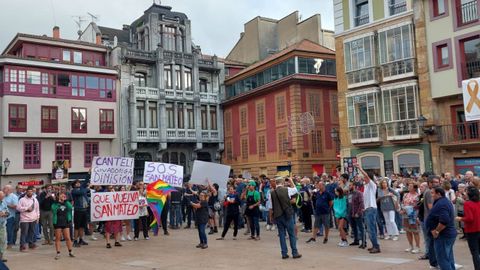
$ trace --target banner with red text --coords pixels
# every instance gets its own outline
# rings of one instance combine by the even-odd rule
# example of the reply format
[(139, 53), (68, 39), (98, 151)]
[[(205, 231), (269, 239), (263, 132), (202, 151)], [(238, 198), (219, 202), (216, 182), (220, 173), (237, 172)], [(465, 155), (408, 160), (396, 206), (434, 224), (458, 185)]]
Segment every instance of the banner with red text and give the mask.
[(139, 215), (139, 193), (136, 191), (126, 191), (124, 192), (96, 192), (91, 194), (91, 222), (101, 221), (118, 220), (138, 219)]

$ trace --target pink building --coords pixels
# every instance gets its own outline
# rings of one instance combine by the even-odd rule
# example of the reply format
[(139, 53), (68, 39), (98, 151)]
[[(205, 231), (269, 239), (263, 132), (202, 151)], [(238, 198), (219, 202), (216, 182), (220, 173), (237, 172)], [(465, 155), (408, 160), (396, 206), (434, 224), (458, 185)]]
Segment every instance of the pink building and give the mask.
[(81, 179), (86, 177), (93, 157), (99, 155), (117, 155), (121, 146), (117, 145), (117, 71), (107, 67), (107, 48), (101, 45), (78, 41), (60, 39), (59, 27), (54, 27), (52, 37), (23, 34), (17, 34), (0, 56), (0, 136), (1, 184), (32, 180), (43, 180), (50, 183), (53, 160), (70, 160), (70, 179)]

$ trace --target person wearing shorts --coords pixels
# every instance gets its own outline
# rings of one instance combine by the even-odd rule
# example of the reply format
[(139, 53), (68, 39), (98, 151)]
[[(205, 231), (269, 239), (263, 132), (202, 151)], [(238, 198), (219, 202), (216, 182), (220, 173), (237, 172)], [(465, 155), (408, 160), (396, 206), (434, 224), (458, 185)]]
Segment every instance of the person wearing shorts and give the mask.
[(53, 203), (51, 208), (52, 214), (53, 225), (55, 233), (55, 242), (56, 254), (55, 258), (57, 261), (60, 257), (60, 242), (63, 234), (69, 253), (69, 257), (75, 257), (72, 253), (72, 242), (70, 236), (70, 227), (72, 219), (72, 206), (70, 202), (66, 201), (66, 193), (60, 193), (57, 201)]
[(73, 184), (72, 196), (74, 203), (73, 208), (74, 206), (74, 244), (73, 242), (74, 247), (79, 247), (82, 245), (88, 245), (88, 243), (83, 240), (84, 233), (88, 223), (88, 212), (89, 214), (88, 207), (89, 201), (87, 196), (90, 191), (88, 188), (82, 187), (80, 181), (76, 180)]
[(325, 245), (328, 241), (328, 237), (330, 225), (330, 213), (333, 203), (333, 196), (326, 190), (324, 182), (321, 181), (316, 184), (316, 190), (314, 190), (315, 211), (314, 212), (315, 216), (315, 220), (313, 232), (312, 237), (306, 243), (316, 242), (316, 237), (322, 225), (325, 229), (325, 234), (323, 242)]

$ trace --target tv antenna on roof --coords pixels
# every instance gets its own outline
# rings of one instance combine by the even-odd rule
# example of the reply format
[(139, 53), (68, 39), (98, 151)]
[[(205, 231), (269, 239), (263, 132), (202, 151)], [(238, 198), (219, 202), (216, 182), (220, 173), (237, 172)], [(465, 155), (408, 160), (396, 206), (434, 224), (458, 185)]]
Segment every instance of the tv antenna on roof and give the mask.
[(86, 13), (91, 17), (91, 22), (97, 22), (99, 19), (99, 15), (95, 15), (89, 12)]
[(74, 22), (75, 22), (78, 28), (78, 31), (77, 32), (79, 36), (81, 35), (82, 31), (82, 26), (83, 22), (85, 22), (86, 21), (84, 17), (85, 16), (71, 16), (74, 18)]

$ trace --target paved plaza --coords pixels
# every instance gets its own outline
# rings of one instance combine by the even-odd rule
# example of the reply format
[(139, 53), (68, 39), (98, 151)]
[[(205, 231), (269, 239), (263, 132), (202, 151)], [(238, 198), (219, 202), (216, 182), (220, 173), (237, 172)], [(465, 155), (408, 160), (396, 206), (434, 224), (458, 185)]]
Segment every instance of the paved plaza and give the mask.
[[(290, 259), (286, 260), (281, 259), (278, 240), (276, 232), (262, 231), (260, 241), (247, 240), (248, 237), (243, 235), (243, 229), (239, 234), (238, 240), (232, 240), (231, 230), (224, 241), (215, 241), (219, 234), (209, 236), (209, 248), (205, 250), (194, 248), (198, 241), (197, 231), (193, 229), (182, 230), (171, 230), (169, 236), (160, 235), (147, 241), (142, 239), (136, 242), (123, 242), (123, 247), (114, 247), (106, 250), (104, 241), (89, 241), (90, 245), (73, 249), (77, 258), (69, 258), (65, 246), (62, 246), (62, 257), (59, 261), (54, 261), (55, 251), (53, 246), (41, 246), (35, 250), (24, 253), (20, 253), (17, 248), (6, 253), (8, 265), (12, 270), (23, 269), (46, 270), (66, 269), (70, 270), (81, 269), (91, 270), (96, 269), (128, 270), (135, 269), (167, 269), (171, 270), (182, 269), (353, 269), (429, 269), (427, 261), (418, 261), (419, 254), (415, 255), (404, 252), (407, 245), (406, 236), (402, 234), (399, 241), (381, 240), (382, 254), (371, 255), (365, 250), (361, 250), (356, 247), (341, 248), (337, 246), (339, 238), (337, 230), (332, 230), (329, 243), (325, 245), (318, 241), (314, 244), (305, 244), (311, 234), (299, 233), (298, 248), (303, 257), (297, 260)], [(474, 269), (466, 241), (457, 240), (455, 246), (455, 257), (458, 264), (464, 265), (464, 269)]]

